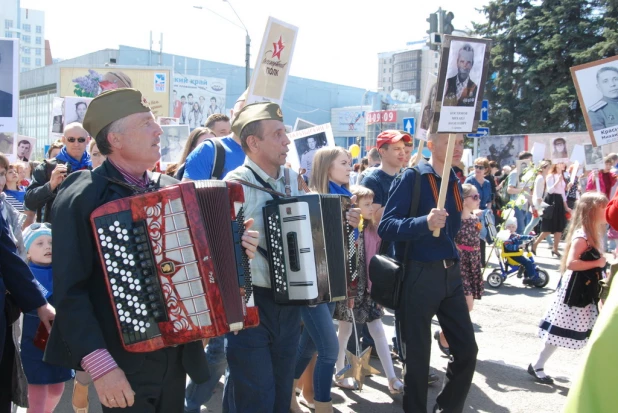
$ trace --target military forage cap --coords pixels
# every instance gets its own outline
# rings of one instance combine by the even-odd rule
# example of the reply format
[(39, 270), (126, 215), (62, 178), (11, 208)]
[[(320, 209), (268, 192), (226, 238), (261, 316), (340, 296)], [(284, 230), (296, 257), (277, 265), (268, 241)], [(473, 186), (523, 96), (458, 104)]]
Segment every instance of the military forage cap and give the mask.
[(138, 90), (129, 88), (122, 88), (103, 92), (92, 100), (88, 108), (84, 119), (83, 126), (90, 135), (95, 138), (101, 130), (113, 122), (130, 115), (138, 113), (149, 112), (150, 108), (145, 104), (145, 100), (142, 95)]
[(278, 104), (270, 102), (261, 102), (259, 103), (255, 103), (245, 106), (238, 114), (231, 127), (233, 132), (236, 136), (240, 137), (242, 130), (251, 123), (262, 120), (274, 120), (283, 121), (283, 115), (281, 109)]

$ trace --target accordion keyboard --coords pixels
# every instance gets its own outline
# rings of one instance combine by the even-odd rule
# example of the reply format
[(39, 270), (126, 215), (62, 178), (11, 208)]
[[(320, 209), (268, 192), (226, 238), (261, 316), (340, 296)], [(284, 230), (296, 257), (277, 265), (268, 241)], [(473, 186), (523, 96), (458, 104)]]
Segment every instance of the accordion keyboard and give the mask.
[(279, 226), (280, 218), (278, 213), (275, 212), (268, 215), (267, 220), (269, 238), (267, 241), (271, 247), (270, 254), (271, 264), (274, 275), (274, 283), (271, 287), (276, 294), (287, 294), (287, 278), (284, 251), (284, 247), (281, 229)]
[(164, 306), (163, 296), (156, 278), (156, 272), (146, 233), (146, 222), (133, 222), (130, 211), (126, 211), (98, 218), (96, 222), (97, 231), (110, 284), (115, 310), (117, 312), (124, 341), (129, 344), (147, 340), (160, 334), (157, 322), (168, 321)]

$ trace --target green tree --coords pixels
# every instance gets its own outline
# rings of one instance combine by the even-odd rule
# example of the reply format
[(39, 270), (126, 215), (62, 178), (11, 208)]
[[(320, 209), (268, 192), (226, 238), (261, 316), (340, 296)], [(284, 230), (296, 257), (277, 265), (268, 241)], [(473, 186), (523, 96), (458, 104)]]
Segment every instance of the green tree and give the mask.
[(494, 40), (491, 56), (489, 78), (486, 88), (486, 97), (491, 101), (490, 114), (492, 134), (513, 134), (584, 130), (585, 126), (570, 72), (570, 67), (602, 58), (616, 55), (618, 46), (617, 20), (618, 10), (614, 0), (546, 0), (539, 2), (516, 0), (493, 0), (482, 9), (487, 18), (485, 23), (473, 25), (477, 34)]

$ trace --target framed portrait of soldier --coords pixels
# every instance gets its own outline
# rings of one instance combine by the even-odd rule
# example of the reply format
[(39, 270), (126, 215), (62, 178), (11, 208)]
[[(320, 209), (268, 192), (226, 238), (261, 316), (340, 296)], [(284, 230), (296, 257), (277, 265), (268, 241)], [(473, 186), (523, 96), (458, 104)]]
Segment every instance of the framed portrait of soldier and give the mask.
[(483, 93), (487, 75), (491, 45), (491, 39), (481, 39), (443, 35), (441, 62), (437, 84), (438, 84), (436, 108), (431, 131), (442, 133), (474, 133), (477, 129), (481, 110)]
[(0, 132), (9, 133), (13, 136), (17, 134), (18, 124), (17, 126), (18, 112), (19, 84), (18, 80), (19, 76), (19, 61), (18, 56), (19, 52), (18, 39), (10, 39), (0, 38)]
[(82, 124), (89, 105), (93, 98), (77, 97), (64, 97), (64, 127), (71, 123), (77, 122)]
[(568, 151), (567, 146), (566, 139), (563, 137), (557, 137), (552, 139), (551, 150), (551, 159), (553, 164), (559, 163), (563, 163), (568, 164), (570, 160)]
[(570, 69), (577, 93), (578, 99), (593, 146), (603, 145), (618, 141), (618, 56), (609, 58), (573, 67)]
[(320, 125), (289, 133), (288, 136), (292, 144), (288, 146), (290, 149), (288, 153), (287, 160), (295, 171), (302, 170), (304, 175), (309, 177), (312, 169), (313, 158), (319, 149), (326, 146), (335, 146), (333, 131), (330, 123)]
[(422, 105), (420, 121), (417, 127), (416, 135), (415, 137), (420, 140), (427, 141), (429, 132), (435, 111), (437, 91), (437, 76), (431, 73), (427, 73), (425, 88), (423, 92), (422, 101), (423, 107)]
[(165, 170), (168, 164), (179, 162), (186, 143), (190, 133), (188, 125), (162, 125), (163, 134), (161, 136), (161, 141), (160, 145), (161, 149), (161, 169)]
[(602, 147), (598, 146), (596, 147), (591, 144), (584, 144), (585, 164), (587, 170), (592, 170), (596, 169), (601, 170), (604, 168), (604, 157)]
[(15, 147), (13, 151), (15, 155), (15, 160), (26, 162), (30, 161), (35, 150), (36, 140), (35, 138), (18, 135), (18, 138), (14, 140)]

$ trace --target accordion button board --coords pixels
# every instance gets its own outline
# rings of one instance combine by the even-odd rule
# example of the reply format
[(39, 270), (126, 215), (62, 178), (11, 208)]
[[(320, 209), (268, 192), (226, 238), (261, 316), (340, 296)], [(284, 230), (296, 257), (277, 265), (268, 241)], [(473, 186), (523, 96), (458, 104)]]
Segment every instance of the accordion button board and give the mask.
[(133, 222), (129, 210), (98, 219), (97, 230), (105, 264), (111, 286), (113, 303), (119, 318), (124, 343), (131, 344), (150, 339), (161, 334), (157, 323), (167, 321), (167, 314), (160, 304), (165, 301), (156, 279), (156, 270), (146, 235), (146, 226), (144, 222)]

